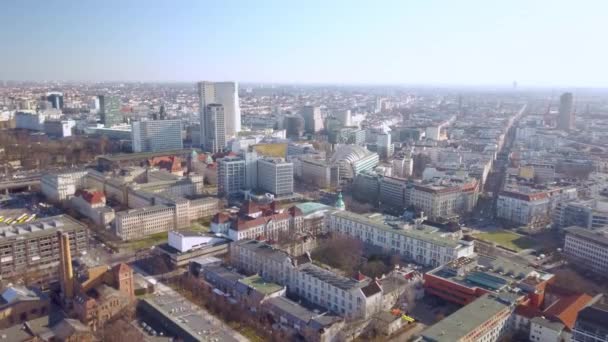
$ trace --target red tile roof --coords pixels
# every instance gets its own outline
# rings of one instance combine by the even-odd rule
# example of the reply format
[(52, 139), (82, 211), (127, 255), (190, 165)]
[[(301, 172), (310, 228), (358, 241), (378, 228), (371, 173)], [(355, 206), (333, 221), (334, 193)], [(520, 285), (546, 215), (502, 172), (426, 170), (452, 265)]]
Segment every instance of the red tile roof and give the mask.
[(543, 315), (548, 318), (552, 318), (558, 320), (571, 330), (573, 327), (579, 311), (583, 309), (592, 299), (592, 297), (586, 294), (577, 294), (560, 298), (553, 304), (546, 309)]
[(76, 196), (78, 196), (82, 198), (86, 201), (91, 204), (95, 204), (102, 203), (105, 199), (105, 195), (102, 191), (94, 190), (79, 190), (76, 192)]

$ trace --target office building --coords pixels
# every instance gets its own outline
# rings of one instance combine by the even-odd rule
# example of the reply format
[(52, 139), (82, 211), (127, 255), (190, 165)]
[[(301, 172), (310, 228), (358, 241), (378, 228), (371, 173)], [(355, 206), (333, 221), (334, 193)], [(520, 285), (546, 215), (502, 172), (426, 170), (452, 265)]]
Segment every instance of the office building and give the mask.
[(226, 134), (225, 111), (223, 105), (213, 103), (206, 106), (203, 114), (202, 127), (204, 140), (202, 141), (204, 150), (214, 153), (220, 152), (224, 150), (226, 146)]
[(394, 177), (388, 177), (384, 176), (379, 181), (380, 186), (379, 189), (379, 196), (380, 204), (384, 207), (388, 208), (392, 208), (402, 212), (406, 208), (407, 204), (405, 195), (406, 195), (407, 182), (405, 179)]
[(258, 186), (261, 190), (269, 192), (277, 196), (292, 194), (294, 186), (293, 174), (293, 163), (287, 162), (281, 158), (266, 158), (262, 159), (259, 159), (257, 163), (258, 169), (257, 171), (258, 175)]
[(287, 138), (292, 138), (299, 139), (303, 134), (305, 127), (304, 119), (298, 115), (286, 115), (283, 120), (283, 126), (286, 131)]
[(151, 120), (147, 121), (132, 121), (131, 126), (132, 144), (133, 152), (155, 152), (175, 150), (179, 150), (183, 148), (182, 133), (182, 124), (181, 120)]
[(250, 151), (246, 151), (244, 154), (245, 166), (245, 189), (256, 189), (258, 186), (258, 163), (259, 157), (257, 152), (254, 148)]
[(71, 255), (77, 255), (88, 249), (88, 228), (78, 221), (66, 215), (60, 215), (51, 217), (41, 218), (34, 222), (0, 227), (0, 274), (3, 280), (22, 276), (31, 271), (36, 275), (35, 281), (46, 284), (51, 280), (56, 280), (58, 275), (60, 256), (60, 245), (57, 241), (57, 232), (60, 231), (69, 236)]
[(125, 121), (121, 110), (121, 102), (120, 98), (116, 96), (104, 95), (99, 95), (99, 99), (100, 111), (101, 122), (104, 126), (108, 128), (117, 125), (121, 124)]
[(570, 227), (565, 229), (566, 235), (563, 251), (570, 261), (580, 267), (588, 269), (599, 274), (606, 274), (608, 271), (608, 229), (602, 229), (593, 231), (586, 228), (576, 227)]
[(77, 189), (83, 188), (85, 185), (85, 176), (87, 175), (87, 171), (83, 170), (57, 173), (46, 173), (41, 178), (41, 191), (45, 196), (48, 199), (52, 201), (62, 201), (68, 199), (74, 195)]
[(588, 306), (579, 312), (576, 321), (573, 331), (571, 341), (576, 342), (608, 342), (608, 299), (605, 294), (597, 298)]
[(52, 107), (52, 108), (60, 110), (63, 109), (64, 105), (64, 98), (62, 93), (58, 92), (49, 92), (51, 93), (47, 93), (46, 100), (50, 102)]
[(560, 97), (559, 113), (558, 120), (558, 128), (562, 130), (568, 131), (575, 128), (575, 119), (573, 105), (573, 97), (572, 93), (566, 92), (568, 93), (563, 93)]
[(302, 110), (301, 114), (304, 120), (305, 130), (308, 133), (315, 133), (320, 131), (324, 128), (323, 125), (323, 119), (321, 113), (321, 108), (314, 106), (305, 106)]
[(201, 141), (205, 141), (205, 131), (203, 128), (205, 124), (205, 110), (209, 104), (222, 104), (224, 113), (225, 133), (226, 139), (233, 137), (241, 130), (241, 116), (238, 92), (238, 86), (236, 82), (217, 82), (203, 81), (198, 83), (200, 117), (201, 127)]
[(338, 166), (329, 164), (323, 159), (317, 159), (310, 156), (300, 157), (298, 161), (300, 169), (300, 178), (302, 182), (314, 185), (319, 188), (326, 189), (331, 187), (335, 187), (339, 185), (339, 174)]
[(114, 223), (115, 233), (121, 240), (129, 240), (141, 238), (154, 234), (163, 232), (167, 232), (176, 228), (175, 215), (175, 208), (162, 205), (151, 206), (118, 212), (116, 213)]
[(342, 126), (346, 127), (351, 126), (352, 123), (351, 118), (351, 110), (345, 109), (347, 110), (341, 110), (337, 111), (334, 115), (339, 122), (340, 122)]
[(74, 120), (47, 120), (43, 124), (45, 134), (46, 133), (49, 137), (55, 137), (59, 138), (68, 137), (72, 136), (72, 132), (76, 124)]
[(593, 230), (608, 227), (608, 200), (600, 199), (563, 201), (559, 202), (555, 208), (553, 216), (553, 222), (556, 227), (561, 228), (571, 226), (578, 226)]
[(384, 221), (383, 217), (361, 215), (347, 211), (336, 211), (329, 214), (327, 222), (329, 231), (352, 236), (368, 244), (379, 247), (394, 254), (399, 254), (406, 258), (422, 265), (438, 266), (461, 257), (469, 257), (474, 255), (474, 246), (473, 242), (454, 239), (448, 236), (444, 236), (428, 226), (418, 224), (414, 227), (399, 223), (400, 227), (396, 228)]
[(378, 154), (370, 151), (360, 146), (354, 145), (342, 145), (336, 149), (329, 162), (339, 166), (340, 180), (347, 179), (352, 180), (361, 172), (373, 170), (379, 163), (379, 158)]
[(381, 134), (378, 134), (376, 138), (376, 142), (377, 150), (378, 153), (382, 159), (386, 159), (392, 156), (394, 150), (393, 146), (391, 142), (391, 137), (390, 133), (385, 133)]
[(236, 194), (246, 188), (246, 163), (243, 158), (230, 156), (229, 157), (225, 157), (218, 160), (218, 195), (228, 197)]

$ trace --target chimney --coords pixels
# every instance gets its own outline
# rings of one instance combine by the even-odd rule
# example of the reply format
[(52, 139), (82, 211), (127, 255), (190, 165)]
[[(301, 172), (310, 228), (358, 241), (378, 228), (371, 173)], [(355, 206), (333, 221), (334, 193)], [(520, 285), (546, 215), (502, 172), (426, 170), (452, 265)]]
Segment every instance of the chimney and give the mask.
[(69, 235), (66, 233), (59, 231), (57, 234), (59, 242), (60, 256), (60, 283), (63, 296), (66, 299), (72, 299), (74, 295), (74, 280), (71, 257)]

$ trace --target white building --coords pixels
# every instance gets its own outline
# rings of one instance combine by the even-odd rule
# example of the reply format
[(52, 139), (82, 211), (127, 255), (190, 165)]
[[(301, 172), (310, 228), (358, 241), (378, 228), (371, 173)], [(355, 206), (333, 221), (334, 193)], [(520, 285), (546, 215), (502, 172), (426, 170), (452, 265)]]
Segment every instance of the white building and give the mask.
[(368, 244), (380, 247), (392, 253), (397, 253), (420, 264), (433, 266), (435, 267), (461, 257), (470, 257), (474, 255), (474, 242), (464, 241), (450, 237), (443, 236), (439, 233), (421, 230), (416, 227), (394, 227), (387, 224), (381, 219), (369, 217), (346, 211), (336, 211), (327, 216), (329, 231), (345, 234), (356, 238)]
[(18, 129), (25, 129), (29, 130), (42, 131), (45, 118), (44, 116), (37, 113), (21, 112), (16, 112), (14, 118), (15, 116), (15, 127)]
[(293, 163), (287, 162), (281, 158), (266, 158), (262, 159), (259, 159), (257, 163), (258, 168), (257, 172), (258, 176), (258, 187), (263, 190), (271, 193), (277, 196), (292, 194), (294, 186), (294, 180)]
[(237, 193), (244, 189), (246, 184), (245, 180), (246, 166), (245, 160), (239, 157), (225, 157), (218, 160), (218, 194), (221, 196), (229, 196)]
[[(238, 87), (237, 82), (216, 82), (204, 81), (198, 83), (200, 119), (202, 130), (205, 123), (204, 116), (205, 110), (209, 104), (222, 104), (224, 111), (225, 131), (226, 139), (235, 136), (241, 129), (241, 113), (239, 104)], [(201, 141), (205, 141), (205, 132), (201, 131)]]
[(41, 178), (41, 192), (49, 199), (55, 201), (62, 201), (68, 199), (75, 194), (76, 190), (85, 187), (85, 177), (88, 171), (80, 170), (79, 171), (56, 173), (50, 173), (44, 174)]
[(383, 290), (378, 282), (361, 275), (352, 278), (344, 277), (315, 265), (303, 257), (293, 258), (283, 251), (277, 250), (262, 242), (254, 240), (242, 240), (231, 244), (231, 260), (235, 266), (248, 272), (257, 273), (265, 279), (286, 286), (288, 291), (331, 311), (350, 318), (369, 318), (375, 313), (383, 309)]
[(227, 241), (225, 239), (216, 237), (190, 233), (186, 232), (174, 231), (172, 230), (168, 232), (168, 244), (180, 252), (185, 253), (193, 250), (212, 245), (215, 243), (223, 242)]
[(378, 134), (376, 138), (376, 144), (378, 153), (383, 160), (392, 156), (394, 150), (393, 146), (391, 142), (391, 137), (390, 133), (385, 133), (381, 134)]
[(545, 318), (541, 317), (535, 317), (531, 319), (529, 339), (530, 341), (545, 342), (559, 342), (564, 341), (562, 334), (565, 328), (564, 324), (560, 322), (551, 321)]
[(178, 150), (183, 149), (182, 132), (182, 124), (181, 120), (150, 120), (146, 121), (135, 121), (131, 123), (132, 146), (134, 152), (152, 152), (174, 150)]
[(353, 179), (361, 172), (373, 170), (379, 163), (379, 158), (378, 154), (370, 151), (360, 146), (354, 145), (343, 145), (338, 147), (331, 158), (330, 163), (339, 166), (340, 179)]
[(315, 133), (320, 131), (324, 128), (323, 125), (323, 120), (320, 108), (315, 106), (306, 106), (302, 108), (301, 116), (304, 118), (305, 131), (309, 133)]
[(129, 210), (116, 213), (115, 220), (115, 234), (123, 240), (131, 240), (145, 237), (149, 235), (163, 232), (167, 232), (176, 228), (175, 221), (175, 209), (162, 205), (153, 206)]
[(570, 260), (580, 266), (591, 270), (599, 274), (606, 274), (608, 271), (608, 229), (595, 230), (595, 231), (580, 227), (571, 227), (565, 229), (566, 235), (564, 246), (564, 252)]

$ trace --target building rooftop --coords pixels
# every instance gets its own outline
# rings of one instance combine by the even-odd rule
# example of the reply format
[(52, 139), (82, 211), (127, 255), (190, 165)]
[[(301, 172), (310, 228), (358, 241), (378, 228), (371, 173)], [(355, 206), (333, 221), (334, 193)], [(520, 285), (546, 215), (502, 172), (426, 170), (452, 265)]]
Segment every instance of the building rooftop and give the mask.
[(575, 226), (565, 228), (566, 233), (586, 240), (597, 245), (601, 245), (604, 247), (608, 247), (608, 229), (592, 230), (586, 228)]
[(182, 149), (180, 150), (175, 150), (154, 152), (150, 152), (130, 153), (121, 154), (103, 155), (97, 156), (98, 159), (103, 159), (114, 162), (142, 159), (149, 159), (155, 157), (167, 156), (174, 155), (187, 155), (191, 153), (192, 149)]
[(248, 286), (265, 295), (274, 293), (283, 289), (283, 287), (275, 283), (270, 282), (266, 282), (263, 278), (258, 275), (254, 275), (249, 277), (245, 278), (239, 280), (239, 282), (244, 284)]
[(300, 271), (305, 273), (312, 277), (316, 278), (325, 283), (327, 283), (342, 290), (347, 291), (357, 287), (362, 287), (368, 284), (370, 282), (360, 282), (354, 279), (341, 276), (333, 272), (324, 269), (311, 263), (308, 263), (300, 267)]
[(332, 207), (316, 202), (304, 202), (306, 203), (301, 203), (294, 205), (303, 213), (301, 214), (306, 215), (317, 212), (319, 211), (332, 209)]
[(512, 306), (514, 299), (508, 296), (496, 296), (486, 294), (460, 309), (421, 333), (425, 341), (444, 342), (450, 342), (457, 341), (466, 336), (479, 326), (492, 319), (500, 312)]
[(85, 225), (67, 215), (60, 215), (56, 216), (41, 218), (34, 222), (18, 224), (8, 226), (0, 224), (0, 240), (28, 236), (43, 235), (41, 234), (47, 235), (58, 230), (61, 230), (66, 232), (78, 229), (86, 229)]
[(385, 223), (381, 220), (370, 218), (366, 216), (347, 211), (335, 211), (331, 215), (342, 218), (373, 226), (391, 233), (398, 234), (439, 245), (446, 247), (456, 248), (464, 243), (462, 241), (453, 239), (447, 237), (443, 237), (429, 229), (424, 230), (395, 228)]

